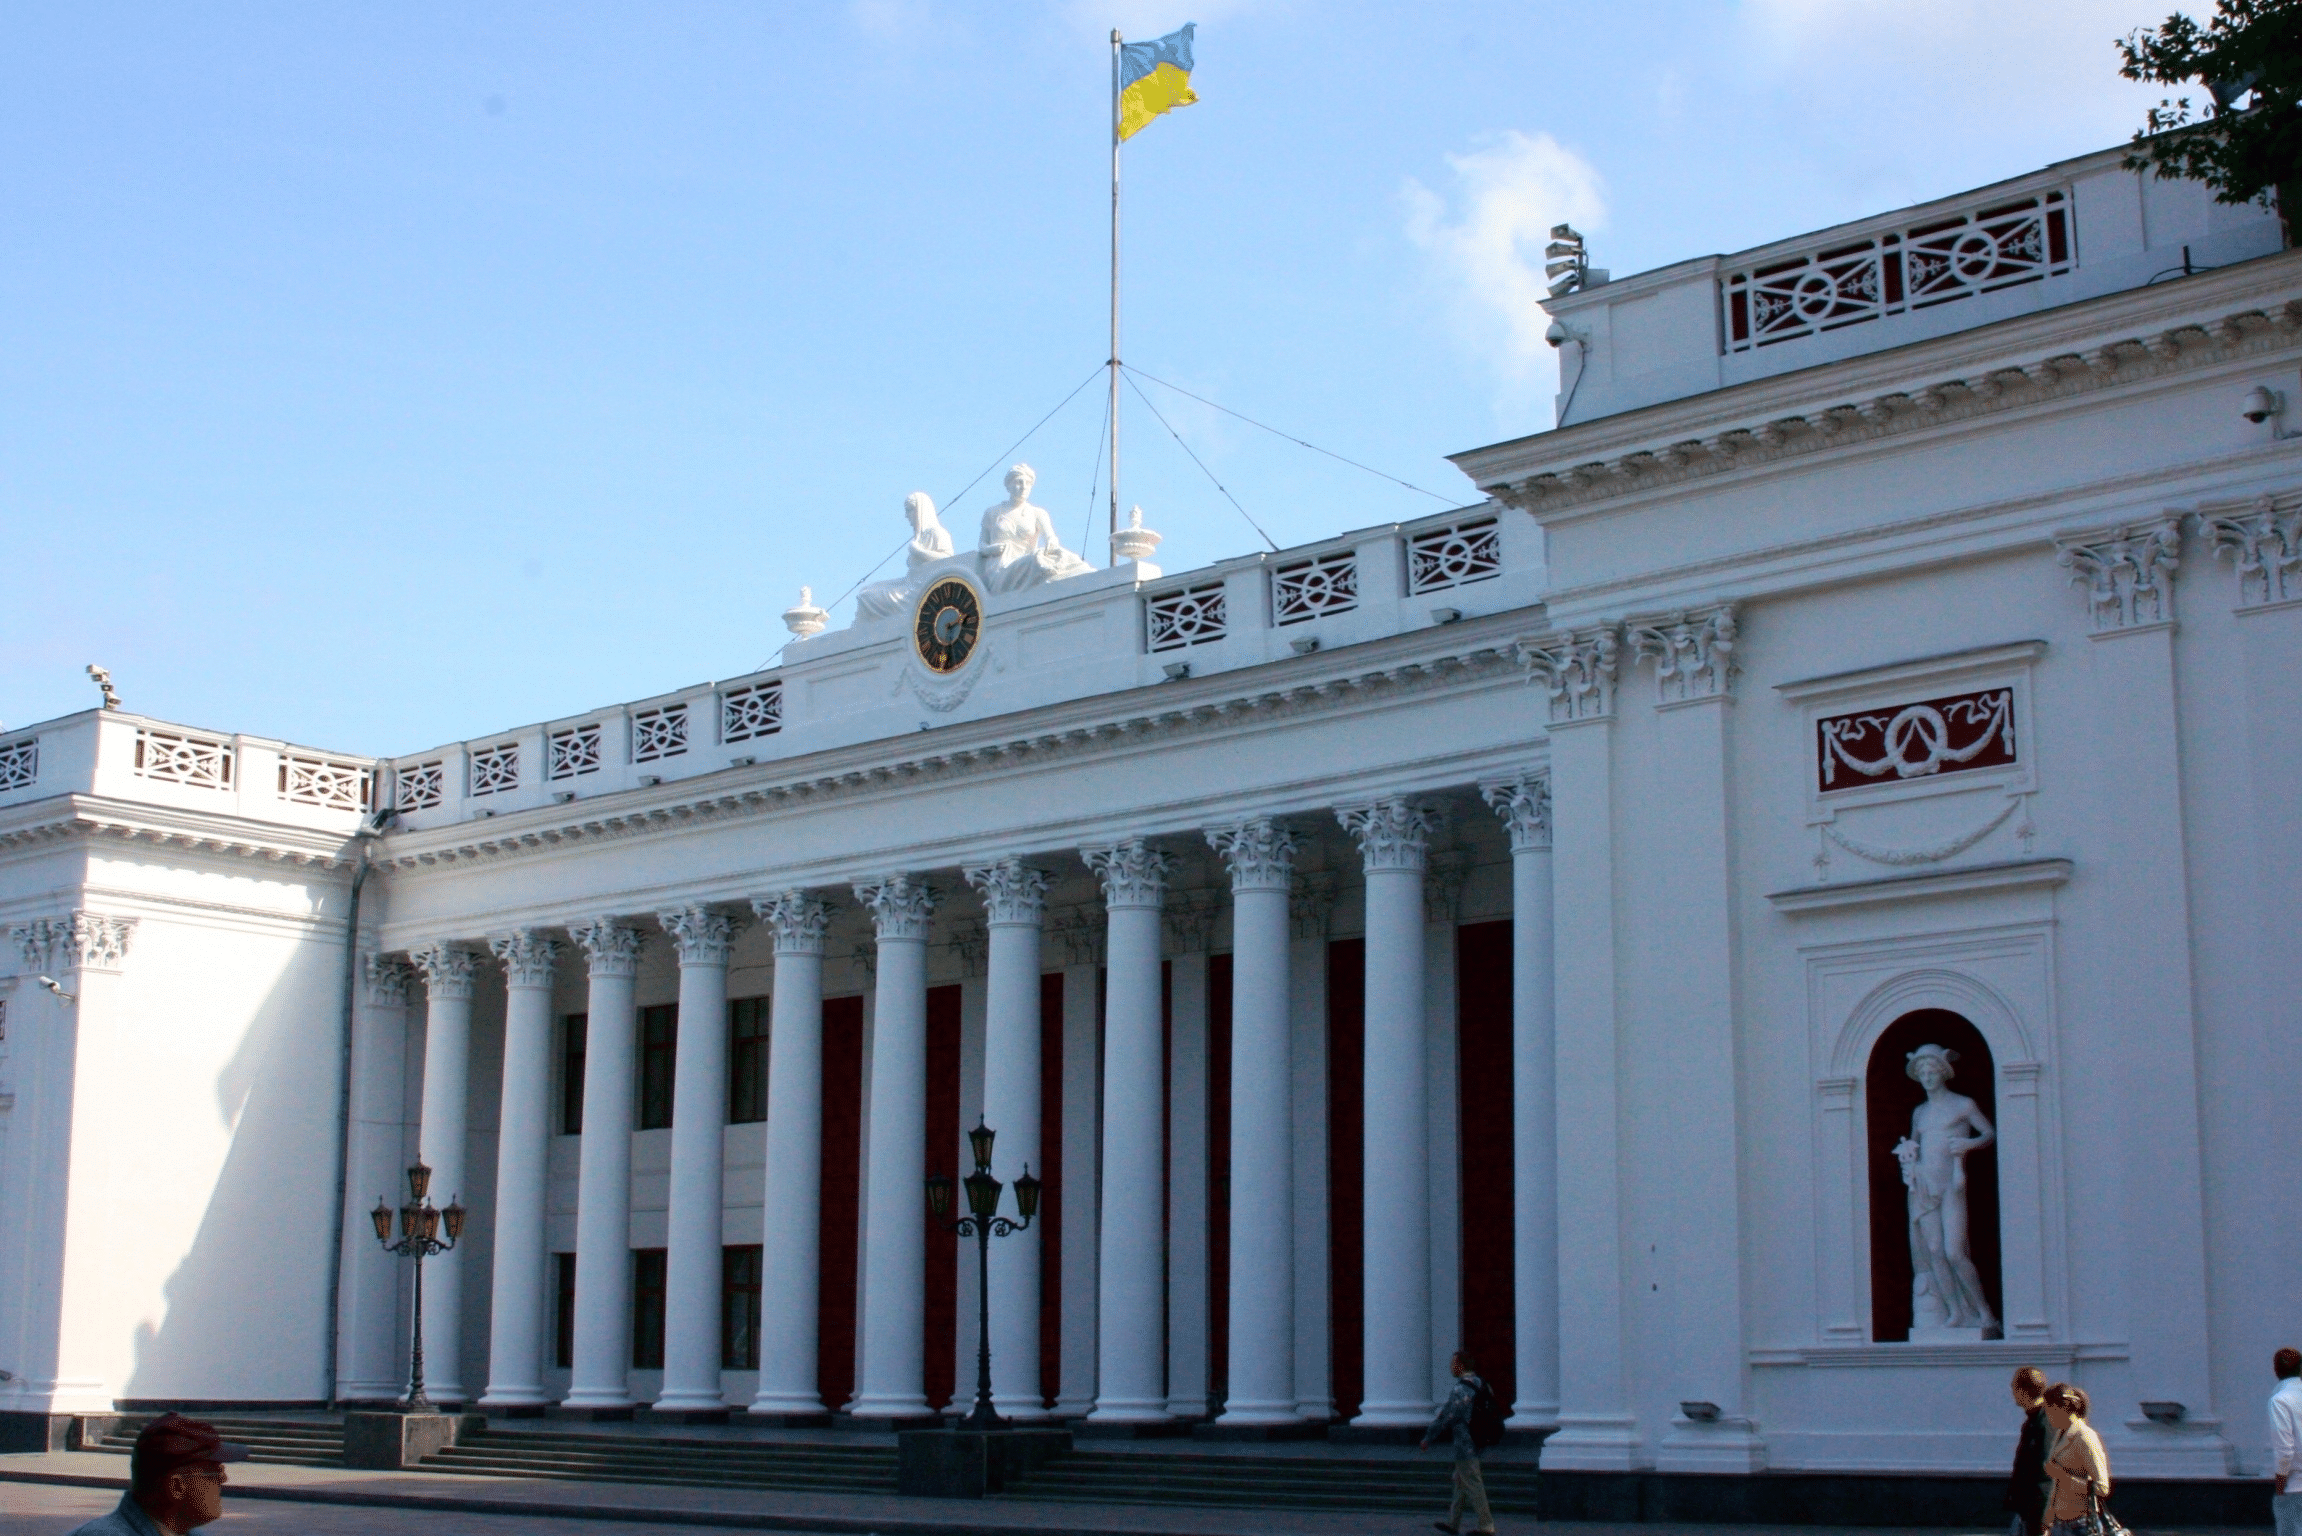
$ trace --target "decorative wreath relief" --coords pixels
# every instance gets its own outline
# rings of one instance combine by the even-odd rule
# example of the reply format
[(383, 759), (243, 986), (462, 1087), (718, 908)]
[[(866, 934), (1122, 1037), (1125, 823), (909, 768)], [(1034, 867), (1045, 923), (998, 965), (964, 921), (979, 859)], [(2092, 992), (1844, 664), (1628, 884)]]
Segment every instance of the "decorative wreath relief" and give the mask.
[(1820, 719), (1817, 723), (1820, 789), (1825, 794), (1890, 777), (1905, 779), (2013, 765), (2017, 760), (2012, 688), (1999, 688)]

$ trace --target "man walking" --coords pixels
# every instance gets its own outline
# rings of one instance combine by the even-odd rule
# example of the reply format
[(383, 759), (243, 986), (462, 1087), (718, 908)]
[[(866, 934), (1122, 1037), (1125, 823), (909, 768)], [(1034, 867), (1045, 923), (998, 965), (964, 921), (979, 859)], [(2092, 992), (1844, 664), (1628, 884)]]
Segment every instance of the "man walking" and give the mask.
[(2273, 1508), (2276, 1536), (2302, 1536), (2302, 1350), (2284, 1346), (2275, 1352), (2272, 1366), (2280, 1384), (2268, 1402), (2273, 1480)]
[(2044, 1515), (2051, 1484), (2044, 1470), (2049, 1432), (2042, 1399), (2048, 1382), (2041, 1370), (2034, 1366), (2023, 1366), (2014, 1373), (2011, 1385), (2013, 1401), (2023, 1418), (2004, 1506), (2011, 1516), (2009, 1536), (2043, 1536)]
[[(1450, 1371), (1455, 1380), (1451, 1391), (1422, 1440), (1420, 1448), (1427, 1449), (1443, 1434), (1450, 1434), (1453, 1447), (1453, 1493), (1447, 1520), (1434, 1522), (1436, 1529), (1458, 1536), (1462, 1514), (1468, 1508), (1478, 1523), (1470, 1529), (1484, 1536), (1492, 1536), (1495, 1527), (1484, 1485), (1478, 1451), (1482, 1448), (1474, 1438), (1473, 1421), (1493, 1418), (1493, 1400), (1482, 1380), (1475, 1374), (1475, 1362), (1467, 1352), (1458, 1351), (1450, 1358)], [(1482, 1397), (1487, 1411), (1480, 1412)]]
[(180, 1536), (220, 1518), (226, 1463), (247, 1460), (248, 1448), (225, 1442), (211, 1425), (168, 1412), (148, 1423), (138, 1435), (132, 1453), (130, 1487), (113, 1513), (80, 1526), (71, 1536)]

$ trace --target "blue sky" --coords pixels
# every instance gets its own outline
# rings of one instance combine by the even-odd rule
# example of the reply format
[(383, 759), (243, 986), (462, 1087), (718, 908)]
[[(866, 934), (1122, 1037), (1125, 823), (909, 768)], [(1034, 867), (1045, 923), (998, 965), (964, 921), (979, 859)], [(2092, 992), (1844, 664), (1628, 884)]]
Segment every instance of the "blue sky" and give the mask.
[[(1547, 425), (1552, 364), (1531, 307), (1547, 225), (1573, 217), (1615, 274), (1761, 242), (1979, 184), (2123, 140), (2152, 98), (2116, 78), (2111, 38), (2160, 14), (2165, 0), (1762, 0), (1680, 4), (943, 3), (120, 6), (92, 3), (16, 9), (0, 64), (0, 517), (9, 553), (0, 622), (0, 720), (16, 726), (94, 704), (84, 664), (109, 665), (130, 709), (324, 747), (392, 754), (756, 668), (776, 651), (800, 585), (837, 595), (903, 539), (902, 496), (924, 488), (942, 505), (1106, 356), (1108, 29), (1146, 37), (1197, 20), (1199, 104), (1156, 122), (1128, 145), (1125, 356), (1142, 369), (1420, 485), (1471, 499), (1443, 454)], [(1166, 416), (1282, 546), (1440, 506), (1152, 390)], [(1258, 538), (1129, 394), (1124, 485), (1176, 570), (1258, 548)], [(1021, 451), (1068, 541), (1087, 525), (1102, 398), (1091, 386)], [(965, 541), (998, 488), (993, 472), (944, 512)]]

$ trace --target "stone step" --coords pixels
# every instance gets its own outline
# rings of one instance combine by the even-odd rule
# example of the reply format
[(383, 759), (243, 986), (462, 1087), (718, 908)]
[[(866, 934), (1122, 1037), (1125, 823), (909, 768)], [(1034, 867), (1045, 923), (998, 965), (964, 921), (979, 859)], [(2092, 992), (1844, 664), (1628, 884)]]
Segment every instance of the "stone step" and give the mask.
[[(1129, 1503), (1202, 1507), (1391, 1510), (1405, 1512), (1443, 1509), (1451, 1494), (1451, 1469), (1445, 1462), (1361, 1461), (1309, 1458), (1075, 1451), (1052, 1460), (1007, 1488), (1008, 1497), (1040, 1502)], [(1532, 1467), (1490, 1466), (1484, 1470), (1491, 1505), (1500, 1512), (1536, 1513), (1537, 1475)]]
[(517, 1431), (484, 1433), (424, 1459), (426, 1470), (463, 1475), (630, 1483), (650, 1485), (854, 1493), (893, 1493), (895, 1485), (895, 1454), (892, 1448), (817, 1444), (752, 1444), (674, 1437)]

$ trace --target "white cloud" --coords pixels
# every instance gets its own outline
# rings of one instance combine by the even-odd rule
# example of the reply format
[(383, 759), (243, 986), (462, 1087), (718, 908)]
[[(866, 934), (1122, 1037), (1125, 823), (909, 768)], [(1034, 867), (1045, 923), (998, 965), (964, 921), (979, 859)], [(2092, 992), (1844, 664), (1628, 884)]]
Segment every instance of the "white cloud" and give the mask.
[(1402, 189), (1406, 235), (1426, 256), (1473, 349), (1494, 369), (1504, 395), (1496, 404), (1503, 415), (1521, 417), (1550, 390), (1556, 361), (1543, 336), (1550, 319), (1539, 305), (1547, 290), (1543, 252), (1552, 225), (1570, 222), (1586, 234), (1604, 226), (1606, 207), (1600, 175), (1587, 161), (1546, 134), (1528, 135), (1512, 129), (1468, 153), (1446, 156), (1453, 178), (1440, 192), (1409, 176)]

